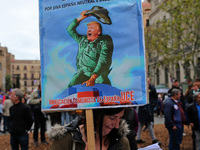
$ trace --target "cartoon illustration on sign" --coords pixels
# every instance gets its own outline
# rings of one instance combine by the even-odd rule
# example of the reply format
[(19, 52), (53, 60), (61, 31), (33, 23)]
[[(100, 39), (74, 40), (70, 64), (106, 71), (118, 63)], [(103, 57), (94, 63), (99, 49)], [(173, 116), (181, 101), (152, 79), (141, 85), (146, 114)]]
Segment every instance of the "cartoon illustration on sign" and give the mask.
[(128, 107), (138, 105), (142, 105), (147, 103), (146, 86), (146, 65), (144, 45), (142, 14), (141, 1), (139, 0), (93, 1), (89, 2), (78, 0), (74, 0), (70, 3), (62, 0), (55, 1), (47, 0), (40, 0), (40, 40), (41, 62), (42, 97), (42, 107), (43, 111), (60, 110), (93, 109), (97, 108), (118, 107)]
[(76, 19), (74, 19), (72, 23), (68, 26), (67, 30), (68, 32), (71, 36), (78, 44), (79, 45), (78, 49), (78, 53), (76, 59), (77, 63), (76, 61), (77, 72), (73, 77), (68, 86), (69, 87), (79, 84), (86, 84), (86, 86), (94, 86), (96, 82), (97, 83), (100, 83), (112, 85), (108, 77), (108, 75), (111, 69), (110, 68), (112, 60), (113, 46), (112, 38), (108, 35), (102, 35), (102, 27), (100, 23), (96, 21), (93, 21), (87, 24), (88, 29), (87, 30), (87, 35), (81, 35), (77, 33), (76, 29), (82, 20), (88, 17), (92, 14), (96, 15), (97, 17), (97, 14), (99, 19), (106, 23), (106, 22), (110, 23), (109, 19), (108, 15), (108, 11), (102, 7), (96, 6), (94, 6), (91, 10), (87, 10), (82, 12), (80, 16)]

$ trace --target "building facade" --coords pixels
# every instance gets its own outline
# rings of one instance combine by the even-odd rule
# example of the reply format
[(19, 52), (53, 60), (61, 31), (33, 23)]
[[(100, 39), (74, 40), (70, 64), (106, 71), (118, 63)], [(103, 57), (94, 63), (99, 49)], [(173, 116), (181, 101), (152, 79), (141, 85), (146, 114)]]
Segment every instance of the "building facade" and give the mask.
[(0, 91), (5, 90), (5, 86), (6, 72), (6, 56), (7, 48), (4, 47), (0, 47)]
[[(153, 59), (149, 59), (148, 66), (148, 73), (151, 78), (153, 83), (156, 85), (163, 84), (168, 87), (170, 88), (172, 85), (172, 80), (170, 78), (169, 72), (167, 68), (166, 69), (164, 64), (160, 66), (155, 68), (156, 61)], [(158, 20), (169, 19), (170, 17), (170, 15), (163, 11), (159, 8), (159, 4), (160, 5), (166, 0), (149, 0), (147, 1), (151, 3), (151, 12), (149, 14), (149, 20), (150, 26), (156, 24)], [(180, 82), (180, 79), (179, 80)]]
[(149, 15), (151, 12), (151, 2), (150, 4), (147, 0), (142, 3), (142, 8), (143, 12), (142, 10), (143, 14), (143, 27), (145, 28), (149, 26), (150, 25), (149, 22)]
[(0, 46), (0, 92), (2, 91), (6, 91), (6, 78), (9, 74), (10, 78), (11, 76), (12, 88), (15, 88), (17, 85), (17, 80), (18, 80), (21, 91), (22, 90), (25, 92), (31, 92), (35, 89), (37, 89), (38, 85), (39, 85), (41, 80), (40, 81), (41, 71), (40, 60), (15, 60), (15, 56), (13, 54), (9, 53), (7, 47), (4, 47)]
[[(193, 69), (192, 64), (192, 62), (188, 62), (187, 66), (187, 70), (185, 67), (185, 60), (179, 61), (176, 62), (170, 65), (170, 67), (172, 71), (172, 75), (171, 76), (168, 69), (169, 67), (168, 65), (167, 68), (165, 63), (161, 63), (161, 65), (155, 65), (156, 61), (152, 60), (149, 60), (148, 65), (149, 75), (152, 79), (152, 82), (156, 85), (158, 85), (163, 84), (169, 88), (172, 86), (172, 82), (174, 78), (178, 80), (182, 86), (184, 92), (190, 82), (186, 77), (187, 72), (192, 77), (195, 75), (193, 74), (197, 74), (197, 78), (200, 78), (200, 53), (196, 53), (194, 57), (194, 63), (197, 67), (197, 71)], [(169, 13), (166, 12), (161, 10), (159, 6), (167, 1), (168, 0), (148, 0), (149, 3), (151, 3), (151, 12), (149, 13), (149, 17), (150, 29), (152, 24), (153, 25), (157, 24), (157, 21), (160, 20), (168, 20), (172, 19)], [(162, 62), (162, 56), (158, 58), (156, 59), (160, 59)], [(188, 54), (191, 54), (191, 52), (192, 51), (188, 50)], [(176, 42), (176, 39), (173, 41)], [(196, 79), (192, 79), (193, 81)]]
[(38, 60), (13, 60), (12, 63), (12, 77), (13, 87), (15, 87), (17, 83), (17, 80), (19, 80), (20, 85), (20, 89), (24, 91), (25, 92), (31, 92), (35, 89), (37, 89), (37, 88), (40, 83), (41, 70), (40, 61)]
[(14, 54), (13, 56), (10, 52), (9, 54), (8, 51), (7, 47), (1, 47), (0, 45), (0, 91), (5, 91), (6, 81), (6, 75), (11, 75), (11, 64), (12, 66), (11, 62), (14, 58)]

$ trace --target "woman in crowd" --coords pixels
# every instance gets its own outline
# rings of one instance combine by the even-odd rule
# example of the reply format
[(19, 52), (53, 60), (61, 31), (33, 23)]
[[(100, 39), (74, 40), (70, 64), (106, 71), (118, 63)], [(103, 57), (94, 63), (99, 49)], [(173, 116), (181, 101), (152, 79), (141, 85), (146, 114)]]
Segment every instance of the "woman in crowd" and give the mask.
[(193, 84), (195, 83), (190, 83), (188, 86), (187, 90), (186, 88), (185, 97), (185, 102), (186, 100), (187, 104), (191, 104), (193, 102), (192, 97), (193, 93), (191, 92), (193, 87)]
[[(123, 108), (116, 108), (114, 109), (97, 109), (93, 110), (95, 140), (95, 144), (96, 150), (130, 150), (130, 148), (128, 140), (126, 137), (129, 131), (128, 126), (124, 120), (121, 120), (124, 114), (125, 109)], [(53, 126), (49, 132), (49, 136), (50, 140), (53, 140), (53, 143), (50, 149), (51, 150), (87, 150), (87, 133), (86, 128), (85, 117), (81, 118), (77, 118), (70, 123), (69, 125), (65, 126)]]

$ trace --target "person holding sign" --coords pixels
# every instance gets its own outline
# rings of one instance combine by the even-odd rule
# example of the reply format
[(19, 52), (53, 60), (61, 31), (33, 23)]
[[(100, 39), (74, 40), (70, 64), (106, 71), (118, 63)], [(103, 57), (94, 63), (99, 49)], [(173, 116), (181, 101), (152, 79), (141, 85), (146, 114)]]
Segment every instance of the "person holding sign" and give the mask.
[[(90, 22), (87, 26), (88, 26), (87, 35), (81, 35), (77, 33), (76, 29), (82, 20), (92, 15), (90, 14), (85, 14), (90, 11), (88, 10), (84, 10), (77, 19), (74, 19), (72, 23), (68, 26), (67, 30), (70, 35), (78, 44), (79, 45), (78, 52), (76, 59), (77, 72), (73, 77), (68, 86), (69, 87), (79, 84), (86, 84), (86, 86), (94, 86), (96, 82), (97, 83), (101, 83), (111, 85), (111, 83), (108, 77), (108, 75), (110, 71), (110, 67), (112, 60), (113, 47), (113, 43), (112, 38), (108, 35), (102, 35), (102, 27), (100, 23), (95, 21)], [(100, 14), (103, 13), (100, 10)], [(105, 10), (104, 8), (102, 11)]]
[[(97, 109), (93, 110), (94, 125), (95, 143), (96, 150), (130, 150), (129, 142), (126, 136), (129, 132), (128, 126), (126, 122), (125, 121), (121, 119), (123, 117), (125, 109), (123, 108), (111, 108), (109, 109)], [(85, 119), (77, 118), (76, 119), (66, 126), (61, 126), (57, 125), (51, 128), (52, 129), (48, 132), (50, 140), (53, 140), (53, 144), (51, 145), (50, 150), (87, 150), (87, 136)]]

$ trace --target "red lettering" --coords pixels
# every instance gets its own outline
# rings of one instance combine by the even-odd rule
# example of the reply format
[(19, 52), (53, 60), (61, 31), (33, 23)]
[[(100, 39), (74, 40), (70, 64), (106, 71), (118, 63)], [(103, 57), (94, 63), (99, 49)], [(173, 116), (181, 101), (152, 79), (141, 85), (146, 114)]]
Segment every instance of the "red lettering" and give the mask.
[(125, 91), (127, 92), (122, 91), (121, 94), (121, 101), (127, 101), (134, 100), (134, 94), (133, 96), (134, 91)]
[(129, 99), (130, 95), (129, 91), (127, 91), (126, 94), (126, 100), (130, 100), (130, 97)]

